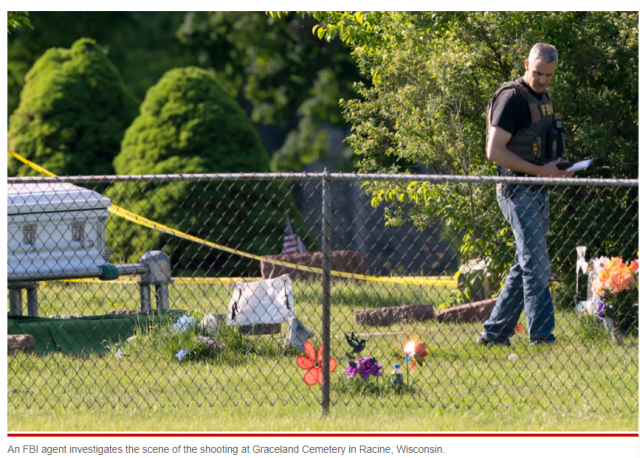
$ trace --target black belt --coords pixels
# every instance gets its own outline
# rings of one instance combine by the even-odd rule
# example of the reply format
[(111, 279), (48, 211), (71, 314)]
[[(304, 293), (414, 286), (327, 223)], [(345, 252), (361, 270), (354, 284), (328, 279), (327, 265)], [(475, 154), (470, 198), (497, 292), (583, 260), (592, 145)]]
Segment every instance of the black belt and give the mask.
[[(506, 177), (526, 177), (537, 178), (537, 176), (527, 174), (520, 172), (518, 172), (498, 166), (498, 175)], [(529, 185), (525, 183), (518, 183), (520, 184), (512, 183), (503, 183), (502, 186), (514, 186), (512, 187), (521, 186), (526, 186), (531, 189), (539, 191), (545, 189), (546, 185), (533, 184)]]
[(497, 172), (499, 176), (512, 177), (530, 177), (534, 178), (538, 177), (534, 175), (529, 175), (524, 173), (515, 171), (508, 169), (505, 168), (501, 166), (497, 166)]

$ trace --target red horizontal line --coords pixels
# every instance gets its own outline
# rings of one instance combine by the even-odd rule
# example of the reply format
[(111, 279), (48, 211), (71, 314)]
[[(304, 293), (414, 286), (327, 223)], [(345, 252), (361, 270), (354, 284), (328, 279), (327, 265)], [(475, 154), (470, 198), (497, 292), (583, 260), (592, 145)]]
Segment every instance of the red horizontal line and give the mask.
[(640, 433), (302, 433), (298, 434), (294, 433), (8, 433), (6, 437), (640, 437)]

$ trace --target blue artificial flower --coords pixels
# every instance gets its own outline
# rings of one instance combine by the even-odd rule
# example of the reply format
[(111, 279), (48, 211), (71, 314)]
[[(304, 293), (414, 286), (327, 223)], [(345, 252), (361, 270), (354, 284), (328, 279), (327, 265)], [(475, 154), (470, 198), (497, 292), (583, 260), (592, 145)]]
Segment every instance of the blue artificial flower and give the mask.
[(184, 357), (185, 358), (189, 351), (188, 347), (187, 349), (182, 349), (177, 352), (175, 356), (177, 357), (179, 361), (183, 361)]
[(187, 315), (182, 315), (172, 326), (176, 331), (181, 333), (187, 331), (193, 327), (195, 327), (196, 323), (195, 319), (191, 316)]

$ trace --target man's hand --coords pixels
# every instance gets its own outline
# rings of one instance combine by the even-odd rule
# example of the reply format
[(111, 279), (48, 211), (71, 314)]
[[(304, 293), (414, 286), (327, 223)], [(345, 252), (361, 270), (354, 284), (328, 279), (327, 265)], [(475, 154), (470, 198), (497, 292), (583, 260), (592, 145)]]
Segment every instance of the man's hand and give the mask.
[(540, 171), (537, 175), (541, 177), (565, 178), (569, 178), (573, 176), (574, 172), (570, 172), (563, 170), (557, 168), (557, 164), (564, 160), (562, 159), (558, 159), (548, 163), (540, 167)]

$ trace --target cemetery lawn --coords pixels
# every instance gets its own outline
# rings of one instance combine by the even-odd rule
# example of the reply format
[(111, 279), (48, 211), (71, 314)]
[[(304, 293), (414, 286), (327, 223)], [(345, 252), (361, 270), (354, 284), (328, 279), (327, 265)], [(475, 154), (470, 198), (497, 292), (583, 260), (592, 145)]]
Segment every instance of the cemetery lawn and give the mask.
[(40, 409), (8, 408), (8, 431), (197, 431), (204, 432), (227, 431), (310, 431), (412, 431), (529, 431), (533, 432), (552, 431), (638, 431), (638, 413), (629, 412), (610, 415), (591, 411), (587, 408), (571, 411), (555, 411), (551, 409), (519, 407), (452, 408), (444, 409), (342, 405), (334, 405), (327, 417), (320, 415), (319, 407), (274, 405), (258, 407), (213, 407), (117, 408), (50, 408)]
[[(13, 431), (638, 431), (638, 338), (628, 338), (618, 346), (597, 327), (589, 327), (568, 307), (557, 307), (556, 345), (530, 348), (526, 333), (512, 337), (512, 347), (476, 347), (474, 343), (482, 324), (445, 324), (433, 321), (370, 329), (354, 324), (353, 314), (355, 310), (396, 305), (445, 302), (450, 293), (445, 287), (347, 282), (332, 283), (332, 354), (339, 363), (332, 375), (331, 410), (328, 416), (321, 416), (319, 385), (308, 387), (303, 381), (304, 371), (296, 366), (297, 349), (283, 349), (286, 327), (277, 335), (242, 337), (226, 328), (225, 349), (212, 355), (192, 353), (193, 359), (181, 362), (173, 355), (189, 336), (171, 334), (168, 328), (153, 328), (130, 341), (112, 345), (109, 352), (80, 359), (59, 353), (42, 356), (24, 353), (8, 357), (8, 430)], [(63, 314), (101, 314), (112, 309), (138, 309), (139, 295), (136, 284), (53, 282), (40, 287), (40, 315)], [(222, 284), (176, 284), (171, 290), (172, 308), (188, 310), (198, 319), (205, 313), (225, 313), (233, 286)], [(384, 377), (348, 380), (344, 373), (349, 349), (343, 334), (353, 332), (368, 340), (363, 355), (376, 357), (383, 366)], [(319, 282), (293, 282), (296, 312), (304, 324), (317, 334), (311, 340), (318, 348), (321, 328), (321, 290)], [(403, 362), (402, 342), (414, 336), (425, 341), (428, 353), (424, 366), (415, 369), (402, 363), (407, 388), (396, 390), (387, 380), (393, 364)]]

